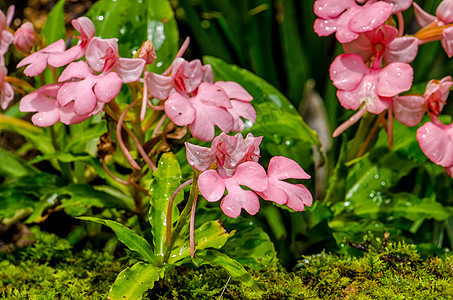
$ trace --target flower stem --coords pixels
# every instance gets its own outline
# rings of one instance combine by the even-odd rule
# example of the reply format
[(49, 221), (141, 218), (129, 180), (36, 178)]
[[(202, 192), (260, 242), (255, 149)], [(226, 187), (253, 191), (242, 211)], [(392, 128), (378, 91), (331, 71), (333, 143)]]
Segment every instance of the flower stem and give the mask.
[(169, 260), (172, 249), (175, 243), (179, 237), (180, 233), (183, 228), (187, 223), (189, 219), (189, 214), (191, 213), (193, 204), (198, 197), (199, 192), (197, 183), (199, 174), (201, 174), (198, 171), (194, 170), (193, 176), (193, 180), (191, 188), (189, 197), (185, 207), (179, 216), (178, 221), (171, 235), (171, 239), (168, 247), (166, 251), (163, 259), (162, 264), (166, 264)]
[(170, 199), (167, 211), (167, 244), (170, 245), (171, 237), (172, 218), (172, 214), (173, 204), (176, 197), (179, 192), (188, 185), (192, 183), (194, 179), (190, 179), (182, 184), (175, 190)]

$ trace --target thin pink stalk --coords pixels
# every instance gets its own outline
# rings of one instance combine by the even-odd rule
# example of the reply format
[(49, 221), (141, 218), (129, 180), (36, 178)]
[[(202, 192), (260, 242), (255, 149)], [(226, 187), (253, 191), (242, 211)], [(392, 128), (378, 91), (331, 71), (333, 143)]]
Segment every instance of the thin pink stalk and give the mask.
[(393, 147), (393, 115), (392, 106), (390, 106), (388, 110), (388, 133), (387, 131), (388, 136), (388, 140), (389, 148), (392, 149)]
[(134, 143), (134, 144), (137, 148), (137, 149), (149, 167), (154, 171), (158, 168), (155, 165), (151, 160), (146, 152), (141, 145), (137, 138), (129, 128), (126, 128), (126, 130), (132, 139)]
[[(175, 59), (182, 56), (188, 47), (190, 40), (190, 39), (191, 38), (187, 37), (179, 50), (175, 57)], [(164, 75), (168, 75), (170, 73), (171, 69), (171, 64), (170, 67), (161, 74)]]
[(399, 12), (395, 15), (397, 15), (398, 23), (398, 37), (402, 37), (404, 33), (404, 20), (403, 16), (401, 12)]
[(347, 120), (347, 121), (340, 125), (334, 132), (332, 136), (335, 137), (339, 136), (342, 133), (348, 128), (357, 122), (365, 113), (367, 111), (366, 106), (367, 105), (363, 105), (361, 109)]
[(121, 179), (117, 177), (111, 172), (106, 164), (105, 160), (102, 160), (102, 164), (107, 174), (111, 177), (116, 181), (122, 184), (126, 185), (130, 185), (130, 183)]
[[(118, 121), (117, 126), (117, 133), (116, 131), (118, 143), (124, 154), (127, 159), (131, 165), (133, 167), (138, 170), (141, 170), (140, 166), (136, 163), (123, 141), (121, 134), (121, 129), (123, 125), (124, 119), (128, 112), (132, 107), (138, 103), (138, 98), (137, 100), (130, 104), (122, 113)], [(122, 128), (128, 129), (126, 125)]]
[(193, 182), (193, 178), (189, 180), (180, 185), (174, 192), (171, 197), (168, 205), (167, 214), (167, 233), (166, 235), (167, 239), (167, 243), (170, 247), (171, 238), (172, 220), (172, 209), (174, 201), (178, 193), (187, 186)]
[(150, 101), (148, 99), (147, 103), (148, 107), (154, 110), (164, 110), (164, 106), (163, 105), (157, 106), (152, 105)]
[(166, 117), (165, 113), (161, 118), (157, 124), (155, 129), (152, 135), (153, 138), (158, 135), (157, 134), (158, 130), (160, 129), (164, 122), (166, 118)]
[(145, 79), (144, 84), (143, 91), (142, 104), (140, 116), (140, 119), (143, 123), (144, 117), (145, 119), (146, 108), (148, 100), (148, 97), (147, 84)]
[(195, 198), (192, 205), (191, 211), (191, 215), (189, 231), (190, 252), (193, 259), (195, 251), (194, 230), (195, 215), (196, 209), (197, 199), (195, 196)]

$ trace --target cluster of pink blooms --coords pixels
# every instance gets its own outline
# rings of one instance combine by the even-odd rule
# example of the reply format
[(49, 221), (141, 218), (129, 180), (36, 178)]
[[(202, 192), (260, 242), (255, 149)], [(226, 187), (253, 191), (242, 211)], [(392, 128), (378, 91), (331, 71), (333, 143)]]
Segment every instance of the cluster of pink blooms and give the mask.
[[(27, 56), (16, 67), (25, 67), (24, 72), (27, 76), (38, 76), (48, 67), (55, 68), (66, 66), (56, 81), (42, 86), (21, 99), (19, 109), (24, 112), (35, 112), (31, 121), (38, 126), (51, 126), (59, 121), (67, 125), (78, 123), (102, 111), (106, 105), (118, 95), (123, 83), (144, 84), (140, 90), (143, 100), (139, 119), (143, 121), (147, 108), (165, 111), (165, 116), (178, 126), (188, 126), (193, 137), (202, 141), (212, 141), (212, 148), (206, 148), (186, 143), (188, 161), (192, 167), (201, 172), (198, 181), (199, 191), (209, 201), (219, 201), (222, 197), (221, 207), (225, 214), (234, 218), (239, 216), (242, 208), (252, 215), (259, 211), (258, 195), (265, 199), (287, 206), (296, 211), (302, 211), (306, 205), (311, 206), (313, 198), (307, 188), (301, 184), (291, 184), (282, 180), (290, 178), (307, 179), (311, 177), (294, 161), (284, 157), (273, 157), (269, 164), (268, 173), (257, 163), (259, 156), (259, 147), (262, 137), (256, 138), (249, 134), (244, 141), (242, 135), (229, 136), (223, 132), (240, 132), (245, 128), (244, 120), (256, 121), (256, 111), (250, 103), (254, 98), (236, 82), (214, 81), (211, 65), (202, 65), (200, 60), (187, 61), (181, 57), (188, 45), (187, 39), (169, 68), (161, 74), (146, 71), (145, 65), (155, 62), (156, 53), (151, 41), (145, 41), (134, 58), (121, 58), (118, 52), (118, 40), (114, 38), (104, 39), (95, 36), (95, 27), (91, 20), (83, 16), (72, 21), (72, 25), (80, 34), (77, 45), (67, 49), (63, 38)], [(14, 42), (17, 49), (28, 54), (34, 45), (33, 25), (26, 23), (16, 31)], [(0, 13), (1, 39), (0, 49), (4, 55), (14, 36), (5, 28), (11, 23), (12, 11), (6, 16)], [(117, 135), (120, 146), (133, 167), (140, 169), (128, 152), (122, 141), (120, 132), (123, 125), (124, 117), (128, 110), (137, 103), (138, 98), (126, 109), (118, 119)], [(2, 108), (6, 109), (15, 94), (8, 82), (1, 81)], [(134, 142), (147, 164), (156, 169), (141, 146)], [(224, 131), (215, 138), (215, 126)], [(158, 105), (153, 105), (149, 97), (155, 98)], [(252, 190), (243, 190), (241, 186), (246, 186)], [(225, 187), (229, 193), (223, 198)], [(128, 132), (134, 140), (133, 132)], [(216, 170), (209, 168), (216, 165)], [(4, 70), (0, 68), (1, 76)]]
[[(278, 204), (285, 205), (296, 211), (303, 211), (305, 206), (311, 206), (313, 199), (308, 189), (303, 184), (291, 184), (282, 180), (293, 178), (298, 179), (309, 179), (310, 177), (296, 162), (288, 158), (280, 156), (272, 157), (269, 163), (267, 175), (265, 170), (258, 162), (260, 151), (259, 146), (263, 137), (255, 137), (249, 133), (245, 140), (239, 132), (236, 136), (229, 136), (223, 133), (213, 140), (210, 148), (185, 143), (188, 163), (195, 169), (202, 172), (198, 179), (198, 185), (200, 192), (207, 201), (214, 202), (222, 199), (220, 206), (223, 212), (228, 216), (234, 218), (239, 216), (242, 208), (252, 215), (256, 214), (260, 207), (258, 195), (265, 200), (273, 201)], [(240, 186), (246, 186), (251, 190), (245, 190)], [(211, 165), (215, 165), (215, 169), (210, 169)], [(224, 196), (225, 189), (229, 192)]]
[[(148, 104), (155, 109), (148, 100), (148, 95), (164, 102), (165, 112), (169, 119), (179, 126), (188, 126), (193, 136), (201, 141), (209, 141), (213, 139), (215, 132), (214, 126), (218, 126), (221, 130), (226, 132), (243, 130), (244, 126), (243, 117), (253, 122), (256, 118), (256, 113), (250, 102), (252, 98), (239, 84), (232, 82), (214, 82), (211, 67), (202, 65), (199, 59), (189, 62), (180, 57), (176, 58), (169, 69), (163, 75), (144, 71), (145, 64), (152, 64), (157, 57), (151, 42), (144, 43), (137, 58), (123, 58), (118, 55), (117, 38), (103, 39), (96, 37), (94, 24), (85, 16), (72, 21), (73, 26), (81, 33), (78, 44), (66, 51), (64, 41), (60, 40), (28, 56), (19, 63), (18, 67), (27, 66), (23, 72), (29, 76), (37, 76), (48, 66), (59, 67), (69, 64), (58, 79), (58, 83), (46, 85), (22, 98), (20, 105), (21, 111), (38, 112), (31, 118), (34, 124), (40, 126), (48, 126), (60, 121), (66, 125), (78, 123), (100, 112), (106, 104), (117, 96), (123, 83), (131, 83), (139, 80), (143, 81), (146, 93), (143, 97), (144, 110)], [(82, 58), (84, 55), (86, 60), (73, 61)]]
[(14, 6), (10, 6), (7, 11), (6, 15), (0, 10), (0, 107), (4, 110), (7, 108), (14, 97), (14, 92), (13, 88), (9, 82), (9, 79), (7, 75), (7, 69), (5, 65), (4, 55), (8, 52), (10, 45), (13, 44), (17, 50), (25, 53), (29, 52), (34, 43), (34, 28), (31, 22), (24, 23), (14, 34), (10, 27), (14, 14), (15, 8)]
[[(450, 58), (453, 54), (453, 0), (443, 0), (436, 10), (436, 16), (432, 16), (425, 12), (412, 0), (347, 0), (343, 1), (329, 0), (317, 0), (314, 5), (315, 14), (319, 17), (314, 24), (314, 31), (322, 37), (335, 33), (338, 41), (343, 44), (343, 48), (346, 53), (338, 56), (333, 62), (330, 68), (330, 76), (337, 90), (337, 96), (342, 106), (348, 109), (359, 110), (351, 118), (335, 130), (333, 136), (337, 136), (357, 121), (367, 112), (375, 114), (388, 113), (388, 124), (389, 144), (392, 145), (392, 123), (393, 115), (400, 122), (408, 126), (415, 126), (419, 124), (426, 111), (432, 120), (418, 129), (417, 139), (423, 152), (434, 162), (446, 168), (449, 175), (453, 177), (453, 124), (446, 125), (439, 121), (438, 117), (444, 105), (453, 82), (450, 76), (437, 80), (430, 80), (423, 95), (398, 95), (411, 89), (413, 78), (413, 70), (409, 63), (413, 61), (417, 54), (419, 45), (429, 42), (440, 40), (445, 51)], [(404, 24), (401, 12), (410, 8), (413, 4), (416, 18), (422, 28), (412, 36), (404, 35)], [(398, 29), (391, 25), (395, 23), (394, 16), (396, 16)]]

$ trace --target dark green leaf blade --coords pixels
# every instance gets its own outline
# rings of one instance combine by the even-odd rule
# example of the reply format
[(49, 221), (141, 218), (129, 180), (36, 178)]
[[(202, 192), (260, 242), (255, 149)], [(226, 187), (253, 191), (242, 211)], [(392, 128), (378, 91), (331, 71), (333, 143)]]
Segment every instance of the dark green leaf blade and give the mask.
[[(167, 212), (170, 199), (173, 193), (181, 183), (181, 172), (179, 164), (174, 154), (172, 153), (164, 153), (159, 161), (156, 171), (154, 173), (154, 178), (151, 184), (150, 191), (150, 204), (149, 219), (153, 236), (155, 254), (158, 256), (163, 257), (167, 246), (166, 238)], [(179, 193), (173, 205), (172, 218), (173, 221), (177, 220), (179, 214), (176, 205), (182, 201), (183, 197), (182, 193)]]
[(126, 245), (130, 250), (138, 252), (142, 257), (143, 259), (152, 264), (155, 265), (157, 264), (157, 259), (154, 255), (150, 245), (145, 239), (134, 232), (125, 226), (119, 223), (114, 221), (101, 219), (93, 217), (85, 217), (78, 217), (78, 219), (95, 222), (105, 225), (111, 228), (115, 233), (120, 241)]
[(157, 281), (164, 276), (164, 268), (159, 267), (146, 263), (140, 262), (124, 270), (118, 275), (110, 290), (108, 298), (112, 300), (120, 299), (123, 300), (132, 300), (141, 299), (144, 292), (153, 288), (155, 280)]

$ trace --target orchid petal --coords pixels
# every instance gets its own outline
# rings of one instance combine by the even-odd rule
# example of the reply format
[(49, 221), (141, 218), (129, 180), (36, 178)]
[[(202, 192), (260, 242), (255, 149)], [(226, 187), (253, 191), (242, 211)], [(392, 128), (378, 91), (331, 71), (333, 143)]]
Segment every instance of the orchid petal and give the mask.
[(214, 85), (220, 86), (225, 92), (230, 99), (234, 99), (246, 102), (249, 102), (253, 100), (253, 98), (242, 86), (235, 82), (229, 81), (228, 82), (222, 81), (217, 81)]
[(124, 83), (128, 83), (133, 82), (138, 80), (142, 74), (146, 61), (140, 58), (119, 58), (113, 70), (116, 71), (123, 82)]
[(196, 145), (191, 144), (186, 142), (186, 156), (190, 166), (199, 171), (204, 171), (208, 169), (212, 164), (215, 160), (215, 156), (212, 149)]
[(109, 72), (103, 76), (97, 80), (96, 84), (94, 87), (94, 91), (96, 98), (100, 101), (105, 103), (109, 102), (117, 96), (121, 90), (122, 82), (120, 78), (117, 73), (113, 72)]
[(453, 124), (449, 125), (445, 125), (441, 127), (431, 122), (427, 122), (421, 127), (417, 130), (417, 134), (416, 136), (421, 148), (424, 153), (430, 160), (439, 165), (445, 167), (453, 167)]
[(391, 97), (410, 89), (412, 85), (413, 75), (413, 69), (409, 64), (396, 62), (388, 65), (378, 73), (377, 94), (378, 92), (379, 96), (386, 97)]
[(183, 126), (193, 123), (196, 117), (196, 112), (192, 105), (190, 99), (185, 97), (178, 93), (172, 93), (164, 104), (164, 108), (167, 115), (176, 125)]
[(207, 201), (211, 202), (215, 202), (221, 199), (224, 195), (225, 187), (224, 181), (218, 174), (215, 170), (207, 170), (200, 174), (198, 181), (198, 187), (201, 194)]
[(419, 124), (426, 110), (425, 104), (424, 103), (425, 101), (423, 97), (418, 95), (406, 95), (402, 96), (397, 96), (393, 98), (393, 111), (396, 119), (401, 123), (405, 125), (410, 127), (415, 126)]
[(401, 37), (395, 39), (387, 45), (387, 49), (384, 55), (387, 63), (398, 62), (410, 63), (414, 60), (417, 54), (418, 50), (418, 44), (419, 40), (414, 37)]
[(384, 2), (377, 2), (370, 5), (366, 5), (361, 9), (359, 13), (352, 17), (349, 23), (349, 29), (357, 33), (366, 32), (375, 29), (383, 24), (391, 15), (393, 11), (393, 8), (391, 4)]
[(432, 15), (429, 14), (425, 11), (415, 2), (413, 2), (414, 9), (414, 13), (417, 23), (422, 27), (424, 27), (433, 22), (436, 20), (436, 17)]
[(341, 90), (350, 91), (356, 88), (359, 84), (364, 76), (369, 70), (361, 57), (355, 54), (344, 54), (337, 57), (333, 62), (330, 67), (330, 76), (333, 83), (337, 88)]
[(291, 178), (300, 179), (309, 179), (312, 177), (304, 171), (297, 162), (288, 158), (281, 156), (272, 157), (269, 163), (268, 172), (269, 176), (279, 180)]
[(148, 93), (153, 97), (158, 99), (163, 100), (167, 99), (171, 90), (173, 89), (171, 77), (167, 76), (165, 76), (150, 72), (145, 72), (145, 78), (148, 89)]
[(80, 61), (69, 64), (68, 66), (67, 66), (58, 79), (59, 82), (62, 82), (67, 81), (73, 78), (83, 79), (87, 77), (92, 75), (88, 66), (84, 61)]

